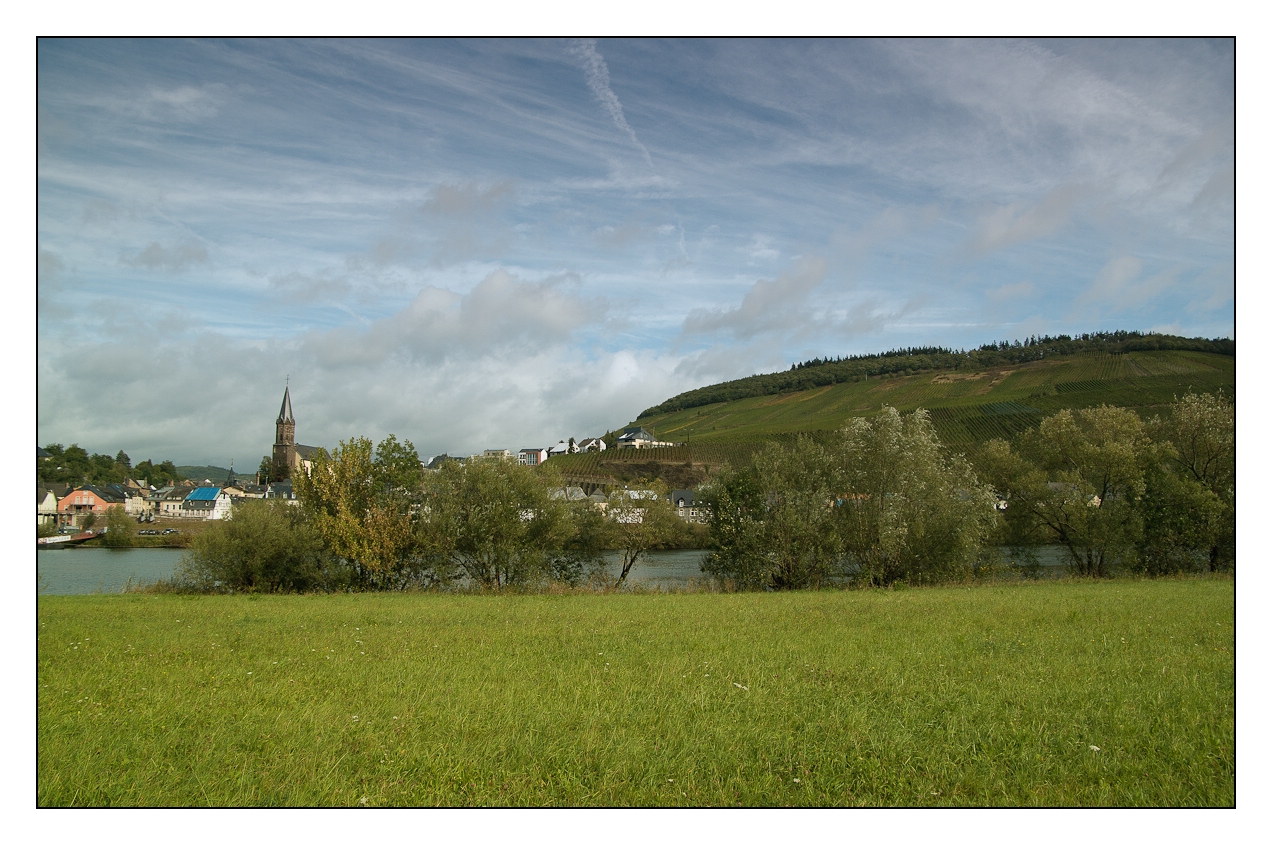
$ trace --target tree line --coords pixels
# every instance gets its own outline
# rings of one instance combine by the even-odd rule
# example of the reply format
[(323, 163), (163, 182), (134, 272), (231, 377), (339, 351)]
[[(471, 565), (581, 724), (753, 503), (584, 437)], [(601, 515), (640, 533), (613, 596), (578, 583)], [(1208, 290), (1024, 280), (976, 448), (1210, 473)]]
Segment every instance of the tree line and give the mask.
[(76, 443), (66, 447), (59, 443), (53, 443), (44, 447), (51, 457), (37, 459), (37, 483), (44, 484), (100, 485), (122, 483), (129, 478), (146, 479), (148, 483), (158, 487), (185, 479), (169, 459), (156, 464), (148, 459), (134, 466), (129, 457), (122, 449), (113, 457), (103, 454), (90, 454)]
[(883, 376), (912, 374), (937, 370), (980, 369), (988, 367), (1016, 365), (1056, 357), (1087, 353), (1121, 354), (1138, 351), (1180, 350), (1235, 355), (1235, 341), (1227, 338), (1204, 339), (1130, 331), (1116, 331), (1039, 337), (1032, 336), (1024, 341), (1005, 341), (986, 344), (974, 350), (954, 350), (941, 347), (917, 347), (897, 349), (882, 353), (813, 359), (792, 365), (789, 371), (755, 375), (685, 392), (643, 411), (638, 419), (716, 403), (801, 390)]
[[(698, 495), (709, 516), (704, 573), (731, 589), (790, 590), (832, 585), (882, 586), (962, 581), (995, 570), (995, 548), (1010, 547), (1026, 559), (1038, 544), (1062, 545), (1072, 573), (1100, 578), (1121, 570), (1153, 575), (1232, 568), (1235, 564), (1235, 412), (1227, 396), (1206, 393), (1177, 400), (1165, 418), (1146, 421), (1130, 410), (1109, 406), (1056, 413), (1013, 441), (993, 440), (966, 457), (945, 447), (922, 409), (906, 416), (889, 407), (871, 419), (854, 418), (833, 437), (768, 443), (741, 466), (724, 468)], [(300, 508), (275, 499), (237, 503), (231, 519), (196, 537), (182, 576), (190, 586), (264, 591), (436, 589), (463, 583), (482, 590), (531, 589), (553, 584), (621, 587), (648, 550), (684, 540), (692, 529), (677, 517), (663, 490), (613, 491), (599, 509), (591, 499), (574, 500), (550, 465), (531, 469), (499, 458), (447, 462), (436, 472), (424, 472), (412, 443), (389, 437), (377, 445), (358, 437), (317, 455), (311, 474), (295, 477)], [(617, 551), (617, 573), (602, 566), (605, 551)]]

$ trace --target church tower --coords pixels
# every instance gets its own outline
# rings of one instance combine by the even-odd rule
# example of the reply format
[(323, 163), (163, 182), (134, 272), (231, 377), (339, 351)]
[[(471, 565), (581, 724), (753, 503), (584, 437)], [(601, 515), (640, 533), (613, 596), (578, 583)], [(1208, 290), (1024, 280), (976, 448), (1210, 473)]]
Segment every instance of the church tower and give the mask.
[(293, 468), (298, 464), (295, 439), (295, 422), (292, 411), (288, 385), (286, 386), (279, 415), (276, 421), (276, 437), (273, 449), (273, 482), (291, 479)]

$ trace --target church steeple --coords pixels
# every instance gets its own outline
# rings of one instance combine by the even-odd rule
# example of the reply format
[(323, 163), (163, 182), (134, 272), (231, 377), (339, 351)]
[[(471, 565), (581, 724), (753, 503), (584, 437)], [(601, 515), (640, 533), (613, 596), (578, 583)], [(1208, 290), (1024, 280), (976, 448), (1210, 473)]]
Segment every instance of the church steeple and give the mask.
[(278, 423), (294, 423), (289, 393), (289, 385), (285, 387), (285, 391), (277, 422)]
[(281, 481), (290, 478), (293, 469), (298, 463), (295, 441), (295, 421), (293, 415), (288, 384), (285, 388), (284, 395), (276, 423), (276, 436), (273, 448), (273, 471), (270, 477), (275, 481)]

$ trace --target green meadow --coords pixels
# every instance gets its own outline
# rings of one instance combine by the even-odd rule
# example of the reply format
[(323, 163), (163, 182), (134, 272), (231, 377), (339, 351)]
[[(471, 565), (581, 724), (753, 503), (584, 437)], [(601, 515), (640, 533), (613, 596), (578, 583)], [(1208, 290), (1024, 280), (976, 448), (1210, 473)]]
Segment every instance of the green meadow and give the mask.
[(1235, 803), (1234, 583), (1229, 577), (1172, 580), (1065, 581), (903, 590), (746, 594), (203, 596), (145, 595), (40, 597), (38, 601), (38, 806), (1230, 806)]

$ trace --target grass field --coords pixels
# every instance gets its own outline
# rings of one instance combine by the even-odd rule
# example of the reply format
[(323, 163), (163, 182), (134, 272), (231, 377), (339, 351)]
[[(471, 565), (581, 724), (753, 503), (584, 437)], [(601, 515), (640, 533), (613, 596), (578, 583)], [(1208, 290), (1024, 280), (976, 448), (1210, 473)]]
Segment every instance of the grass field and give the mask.
[(264, 597), (101, 596), (42, 597), (38, 601), (38, 806), (466, 805), (745, 806), (902, 805), (1225, 806), (1234, 804), (1234, 584), (1229, 578), (1028, 584), (872, 592), (522, 596), (368, 595)]

